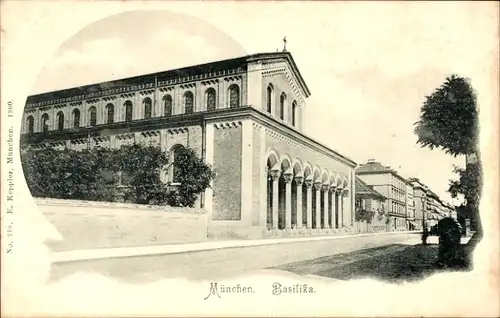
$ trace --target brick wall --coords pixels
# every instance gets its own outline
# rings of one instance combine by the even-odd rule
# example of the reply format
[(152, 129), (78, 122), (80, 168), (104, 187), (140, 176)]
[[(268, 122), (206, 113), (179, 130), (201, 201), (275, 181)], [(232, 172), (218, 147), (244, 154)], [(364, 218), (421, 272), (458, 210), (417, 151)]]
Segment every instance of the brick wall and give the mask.
[(260, 177), (261, 169), (266, 168), (261, 166), (261, 153), (260, 155), (261, 147), (261, 130), (259, 130), (264, 128), (260, 127), (261, 128), (256, 130), (254, 126), (253, 133), (253, 140), (252, 177), (252, 225), (256, 225), (265, 224), (265, 222), (260, 220), (261, 215), (260, 214), (261, 204), (265, 204), (265, 202), (261, 202), (261, 191), (265, 191), (265, 189), (261, 189), (261, 175)]
[(151, 207), (133, 204), (68, 200), (52, 199), (36, 199), (35, 202), (48, 221), (52, 223), (62, 236), (64, 240), (47, 243), (54, 250), (65, 250), (122, 247), (156, 245), (177, 243), (198, 242), (206, 240), (207, 236), (207, 224), (205, 211), (199, 209), (164, 207)]
[(216, 174), (214, 181), (213, 202), (213, 213), (212, 220), (241, 220), (241, 162), (242, 150), (241, 146), (242, 134), (242, 128), (240, 124), (237, 128), (233, 126), (224, 128), (220, 127), (214, 130), (214, 163), (213, 167)]

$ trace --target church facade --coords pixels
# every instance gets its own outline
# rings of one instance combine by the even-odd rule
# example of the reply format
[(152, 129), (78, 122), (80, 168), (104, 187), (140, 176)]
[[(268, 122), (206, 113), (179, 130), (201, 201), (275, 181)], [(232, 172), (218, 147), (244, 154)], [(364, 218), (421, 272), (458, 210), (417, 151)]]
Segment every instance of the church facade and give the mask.
[[(191, 147), (207, 163), (211, 165), (215, 173), (213, 184), (199, 199), (198, 205), (207, 211), (209, 237), (226, 237), (257, 238), (273, 236), (330, 235), (354, 232), (355, 162), (302, 133), (306, 100), (311, 94), (291, 54), (286, 52), (257, 54), (162, 72), (30, 96), (24, 109), (21, 142), (41, 147), (69, 148), (76, 150), (97, 147), (117, 147), (131, 143), (154, 143), (175, 159), (176, 148)], [(165, 182), (175, 185), (172, 171), (167, 171), (162, 177)]]

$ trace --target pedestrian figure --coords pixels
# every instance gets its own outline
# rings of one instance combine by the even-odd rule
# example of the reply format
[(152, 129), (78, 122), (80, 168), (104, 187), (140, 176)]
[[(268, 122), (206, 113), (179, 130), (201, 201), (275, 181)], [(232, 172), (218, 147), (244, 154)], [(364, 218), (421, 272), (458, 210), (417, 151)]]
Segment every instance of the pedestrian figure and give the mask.
[(422, 245), (427, 245), (427, 239), (429, 235), (428, 229), (426, 224), (425, 226), (424, 224), (422, 236)]
[(458, 251), (460, 244), (462, 228), (459, 222), (452, 218), (449, 217), (441, 219), (438, 223), (437, 226), (439, 237), (439, 242), (438, 265), (443, 266), (454, 266), (458, 264)]

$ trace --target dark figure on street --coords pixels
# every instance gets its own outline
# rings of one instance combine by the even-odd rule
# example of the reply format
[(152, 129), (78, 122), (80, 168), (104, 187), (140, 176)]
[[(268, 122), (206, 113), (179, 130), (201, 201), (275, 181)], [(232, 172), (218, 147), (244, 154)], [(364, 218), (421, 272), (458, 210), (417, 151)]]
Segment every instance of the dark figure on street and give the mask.
[(428, 229), (426, 224), (423, 228), (422, 237), (422, 245), (427, 245), (427, 239), (429, 235)]
[(447, 217), (442, 219), (438, 222), (437, 227), (439, 238), (439, 251), (437, 264), (440, 266), (455, 266), (460, 265), (460, 259), (458, 253), (459, 248), (462, 234), (462, 227), (458, 221), (449, 217)]

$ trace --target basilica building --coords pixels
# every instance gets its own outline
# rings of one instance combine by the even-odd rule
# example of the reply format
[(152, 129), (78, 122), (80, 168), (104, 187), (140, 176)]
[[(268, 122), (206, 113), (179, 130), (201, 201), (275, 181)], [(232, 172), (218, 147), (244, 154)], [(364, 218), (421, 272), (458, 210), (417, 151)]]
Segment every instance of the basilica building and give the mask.
[[(37, 147), (68, 148), (78, 150), (96, 147), (117, 147), (130, 143), (154, 143), (174, 159), (176, 150), (185, 147), (193, 148), (201, 158), (213, 168), (215, 175), (212, 186), (199, 199), (198, 205), (207, 211), (209, 237), (258, 238), (276, 236), (326, 235), (347, 234), (354, 231), (355, 162), (304, 134), (302, 130), (307, 99), (311, 93), (289, 51), (278, 52), (257, 54), (102, 83), (29, 96), (24, 110), (21, 142)], [(174, 186), (173, 173), (167, 170), (162, 177), (164, 181)]]

